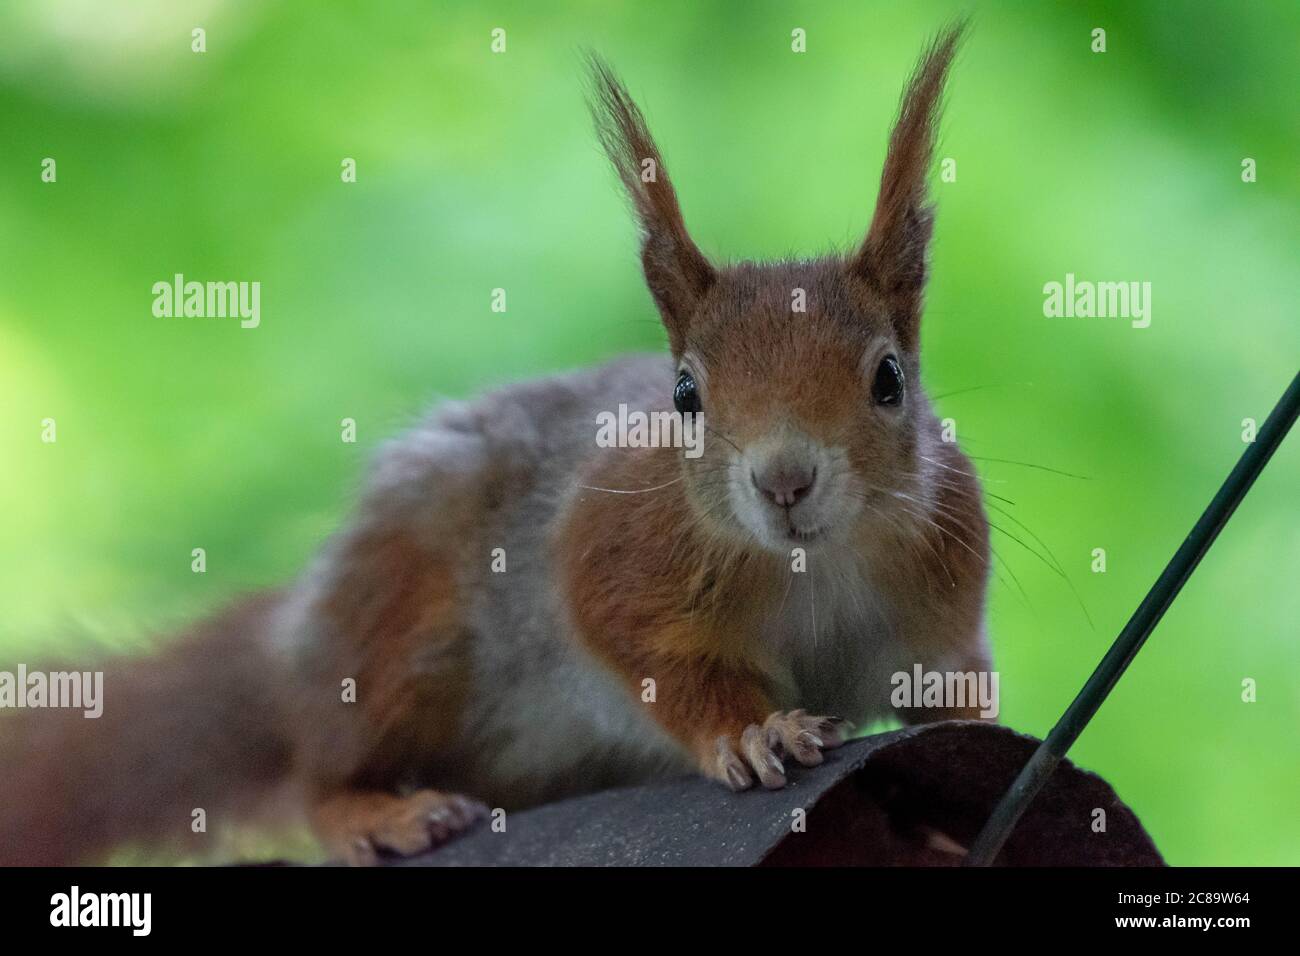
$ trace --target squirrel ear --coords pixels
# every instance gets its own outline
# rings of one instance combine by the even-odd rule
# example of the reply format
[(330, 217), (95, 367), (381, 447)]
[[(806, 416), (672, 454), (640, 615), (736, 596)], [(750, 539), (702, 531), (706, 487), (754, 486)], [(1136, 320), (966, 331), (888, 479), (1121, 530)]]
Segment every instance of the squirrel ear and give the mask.
[(849, 263), (849, 269), (894, 303), (896, 320), (906, 326), (898, 331), (905, 340), (914, 340), (919, 322), (921, 296), (927, 273), (927, 252), (933, 224), (933, 211), (927, 200), (926, 180), (931, 162), (944, 84), (965, 25), (960, 21), (939, 35), (923, 54), (904, 94), (898, 119), (890, 139), (875, 210), (867, 236)]
[(657, 304), (675, 354), (682, 352), (687, 324), (698, 303), (716, 279), (716, 272), (688, 235), (676, 196), (659, 152), (649, 132), (641, 112), (609, 65), (593, 53), (588, 55), (591, 79), (590, 105), (598, 136), (634, 205), (641, 226), (643, 267), (648, 286)]

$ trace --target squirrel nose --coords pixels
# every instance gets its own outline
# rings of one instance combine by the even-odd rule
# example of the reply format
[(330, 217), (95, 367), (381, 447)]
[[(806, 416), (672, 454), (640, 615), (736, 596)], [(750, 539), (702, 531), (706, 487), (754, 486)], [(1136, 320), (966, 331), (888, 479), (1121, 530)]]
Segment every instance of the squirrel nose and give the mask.
[(812, 488), (816, 477), (816, 468), (800, 465), (788, 465), (781, 467), (764, 469), (761, 474), (751, 470), (751, 480), (758, 491), (779, 507), (790, 507), (806, 496)]

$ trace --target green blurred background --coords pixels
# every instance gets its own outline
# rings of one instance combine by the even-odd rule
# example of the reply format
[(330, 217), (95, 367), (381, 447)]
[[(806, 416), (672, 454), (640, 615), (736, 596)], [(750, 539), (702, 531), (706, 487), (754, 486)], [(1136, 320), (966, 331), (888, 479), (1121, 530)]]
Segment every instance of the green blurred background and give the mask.
[[(986, 460), (979, 467), (1008, 510), (1050, 546), (1090, 614), (1046, 565), (1001, 533), (990, 617), (1007, 724), (1041, 736), (1070, 700), (1242, 450), (1242, 419), (1264, 417), (1300, 363), (1299, 8), (1297, 4), (744, 2), (374, 3), (10, 0), (0, 13), (0, 660), (14, 662), (95, 639), (127, 647), (242, 592), (290, 579), (343, 517), (371, 450), (436, 398), (664, 344), (639, 275), (633, 228), (583, 112), (578, 51), (589, 44), (611, 58), (641, 101), (664, 150), (697, 242), (719, 259), (805, 254), (853, 245), (866, 227), (896, 98), (924, 40), (955, 12), (974, 11), (974, 29), (955, 70), (939, 155), (957, 159), (957, 182), (934, 182), (939, 212), (924, 350), (926, 384), (972, 455), (1049, 466), (1084, 478)], [(1300, 864), (1299, 437), (1291, 437), (1072, 755), (1110, 779), (1174, 864)], [(179, 271), (191, 278), (262, 282), (262, 327), (243, 331), (236, 320), (153, 318), (151, 285)], [(1141, 331), (1118, 319), (1045, 319), (1042, 286), (1070, 272), (1082, 279), (1151, 281), (1152, 326)], [(508, 313), (489, 311), (494, 287), (508, 289)], [(190, 572), (193, 547), (207, 548), (208, 573)], [(342, 418), (358, 421), (358, 443), (340, 442)], [(1092, 28), (1107, 29), (1107, 53), (1090, 52)], [(57, 183), (40, 182), (42, 158), (57, 159)], [(207, 29), (207, 53), (190, 52), (193, 27)], [(341, 183), (342, 158), (356, 159), (358, 182)], [(1107, 573), (1091, 573), (1092, 549), (1107, 549)], [(488, 49), (494, 27), (508, 31), (504, 55)], [(45, 417), (57, 419), (57, 444), (39, 440)], [(807, 53), (790, 52), (793, 28), (807, 30)], [(1257, 160), (1258, 182), (1242, 183), (1242, 158)], [(1242, 702), (1242, 679), (1258, 681), (1258, 702)]]

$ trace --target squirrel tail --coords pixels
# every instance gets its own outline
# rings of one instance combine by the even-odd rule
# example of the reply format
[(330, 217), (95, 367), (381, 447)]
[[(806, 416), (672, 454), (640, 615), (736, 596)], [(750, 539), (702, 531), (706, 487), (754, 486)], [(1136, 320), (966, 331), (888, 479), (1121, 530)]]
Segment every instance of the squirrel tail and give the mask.
[(248, 813), (289, 775), (293, 751), (276, 663), (267, 652), (265, 637), (277, 597), (265, 594), (241, 603), (198, 625), (153, 656), (110, 659), (91, 668), (103, 672), (97, 717), (88, 717), (85, 708), (0, 709), (0, 865), (57, 865), (95, 861), (121, 843), (153, 846), (192, 844), (197, 829)]

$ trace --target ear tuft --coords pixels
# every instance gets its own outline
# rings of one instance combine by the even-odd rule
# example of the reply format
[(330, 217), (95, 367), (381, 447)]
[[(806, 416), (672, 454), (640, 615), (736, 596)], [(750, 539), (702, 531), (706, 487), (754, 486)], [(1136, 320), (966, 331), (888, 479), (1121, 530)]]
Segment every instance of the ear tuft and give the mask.
[(948, 72), (966, 25), (961, 20), (938, 35), (923, 54), (903, 96), (899, 116), (890, 139), (876, 207), (868, 234), (850, 263), (851, 270), (889, 298), (896, 300), (903, 320), (912, 324), (912, 335), (919, 317), (920, 300), (927, 273), (927, 254), (933, 223), (933, 208), (928, 204), (926, 181), (931, 166), (942, 97)]
[(716, 272), (688, 235), (675, 193), (660, 154), (648, 130), (643, 115), (609, 65), (595, 53), (587, 53), (590, 85), (589, 104), (600, 140), (634, 205), (642, 231), (642, 260), (647, 283), (661, 313), (674, 353), (681, 354), (688, 320), (716, 278)]

